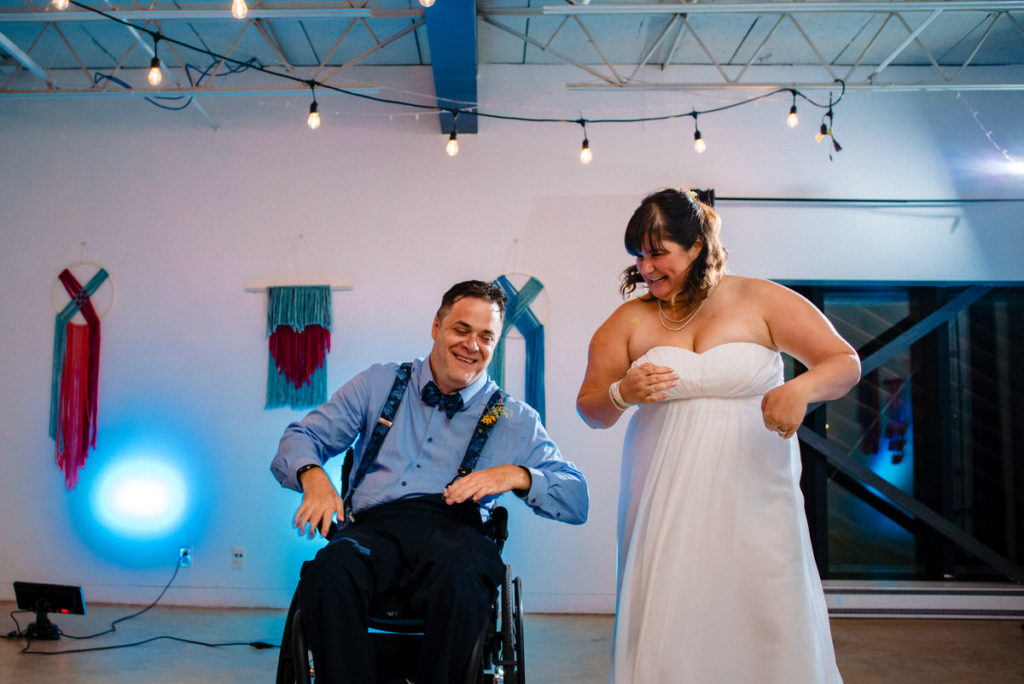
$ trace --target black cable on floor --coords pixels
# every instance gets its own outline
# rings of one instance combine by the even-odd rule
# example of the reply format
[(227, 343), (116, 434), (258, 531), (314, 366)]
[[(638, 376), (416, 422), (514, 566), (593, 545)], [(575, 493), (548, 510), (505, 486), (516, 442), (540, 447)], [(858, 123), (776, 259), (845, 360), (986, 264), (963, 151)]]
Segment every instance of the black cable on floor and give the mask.
[[(28, 610), (16, 610), (11, 612), (11, 617), (17, 627), (16, 631), (8, 634), (7, 639), (24, 638), (28, 639), (26, 645), (19, 653), (34, 655), (56, 655), (111, 650), (139, 646), (159, 640), (170, 640), (213, 648), (227, 646), (247, 646), (260, 650), (280, 647), (277, 645), (262, 641), (209, 643), (185, 638), (166, 635), (156, 636), (136, 642), (98, 647), (49, 651), (37, 651), (29, 650), (32, 644), (32, 640), (20, 626), (14, 616), (17, 613), (29, 613), (34, 611)], [(155, 600), (144, 608), (134, 613), (117, 619), (112, 622), (109, 629), (91, 635), (79, 636), (68, 634), (58, 629), (58, 635), (72, 639), (85, 640), (94, 638), (115, 632), (118, 624), (141, 615), (156, 606), (176, 579), (180, 566), (176, 560), (174, 573)]]

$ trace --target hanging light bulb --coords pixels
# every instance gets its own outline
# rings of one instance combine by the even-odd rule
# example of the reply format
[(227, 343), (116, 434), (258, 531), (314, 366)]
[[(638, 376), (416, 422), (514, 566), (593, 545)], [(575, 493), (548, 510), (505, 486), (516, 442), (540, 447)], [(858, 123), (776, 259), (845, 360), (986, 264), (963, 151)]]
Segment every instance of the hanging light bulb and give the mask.
[(162, 81), (161, 63), (158, 57), (154, 55), (151, 61), (147, 77), (149, 83), (153, 86), (159, 86)]
[(67, 9), (69, 5), (69, 0), (53, 0), (53, 5), (56, 10), (62, 11)]
[(162, 81), (162, 77), (161, 64), (157, 54), (158, 50), (158, 43), (161, 37), (160, 33), (153, 33), (153, 55), (147, 75), (148, 82), (154, 87), (159, 86)]
[(583, 140), (579, 157), (581, 162), (584, 164), (589, 164), (593, 158), (592, 150), (591, 152), (590, 148), (586, 130), (586, 122), (583, 118), (577, 121), (583, 129)]
[(793, 98), (792, 105), (786, 120), (787, 126), (794, 129), (798, 124), (798, 120), (796, 102), (796, 97), (797, 93), (793, 89), (792, 94)]
[(318, 104), (315, 99), (310, 105), (309, 114), (307, 120), (307, 124), (310, 129), (315, 130), (320, 127), (321, 121), (318, 111)]
[(451, 110), (452, 122), (452, 127), (449, 138), (445, 148), (448, 155), (453, 157), (457, 155), (459, 150), (459, 147), (457, 139), (457, 120), (460, 110), (455, 108)]
[(697, 114), (695, 111), (690, 114), (693, 116), (695, 129), (694, 136), (694, 149), (696, 153), (703, 154), (706, 149), (706, 144), (703, 139), (701, 133), (697, 127)]
[(428, 8), (434, 5), (435, 0), (419, 0), (419, 2), (424, 8)]
[(592, 151), (590, 150), (589, 143), (588, 139), (584, 138), (581, 149), (580, 156), (580, 161), (584, 164), (588, 164), (592, 161), (593, 157)]
[(820, 127), (818, 132), (815, 136), (815, 140), (820, 143), (828, 134), (828, 129), (827, 125), (823, 122)]
[(232, 15), (237, 19), (242, 19), (246, 17), (248, 11), (248, 7), (245, 0), (233, 0), (231, 7)]

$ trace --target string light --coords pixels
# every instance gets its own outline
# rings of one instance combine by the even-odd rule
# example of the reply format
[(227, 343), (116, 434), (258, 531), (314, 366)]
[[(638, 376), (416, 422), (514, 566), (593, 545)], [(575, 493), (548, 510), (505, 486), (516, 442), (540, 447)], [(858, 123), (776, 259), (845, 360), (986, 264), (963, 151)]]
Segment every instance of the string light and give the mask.
[(695, 132), (694, 133), (694, 150), (699, 154), (703, 154), (705, 151), (707, 146), (703, 139), (700, 131), (697, 127), (697, 114), (695, 110), (692, 114), (694, 121)]
[[(831, 123), (833, 116), (833, 108), (845, 97), (845, 81), (836, 78), (835, 83), (841, 87), (841, 93), (834, 100), (830, 92), (828, 104), (816, 102), (793, 88), (779, 88), (750, 97), (705, 110), (660, 115), (623, 118), (591, 119), (588, 123), (640, 123), (675, 119), (690, 116), (694, 118), (694, 148), (697, 153), (702, 153), (707, 149), (697, 124), (697, 115), (716, 113), (753, 103), (787, 92), (793, 96), (794, 103), (790, 110), (790, 117), (795, 116), (795, 96), (800, 96), (811, 105), (828, 111), (816, 137), (819, 141), (827, 136), (832, 138), (832, 149), (838, 152), (841, 148), (832, 135)], [(164, 40), (189, 50), (206, 55), (220, 62), (258, 71), (267, 75), (304, 83), (312, 87), (317, 86), (357, 98), (380, 103), (414, 108), (440, 114), (446, 110), (437, 106), (377, 96), (350, 90), (272, 70), (249, 61), (244, 61), (214, 52), (206, 48), (164, 36), (149, 29), (141, 28), (154, 38), (154, 57), (151, 65), (150, 76), (157, 84), (162, 78), (156, 53), (156, 40)], [(488, 118), (529, 123), (580, 123), (580, 120), (560, 118), (518, 116), (479, 111), (473, 107), (475, 116)], [(134, 24), (76, 0), (49, 0), (58, 8), (71, 4), (125, 26), (138, 29)], [(457, 131), (454, 125), (445, 151), (452, 156), (458, 153)], [(307, 123), (314, 129), (320, 124), (315, 94)], [(584, 144), (581, 150), (581, 162), (589, 148), (589, 141), (584, 130)], [(157, 74), (152, 74), (155, 65)], [(587, 0), (576, 0), (585, 4)], [(455, 116), (459, 111), (451, 110)]]
[(452, 157), (456, 156), (459, 151), (459, 147), (457, 139), (457, 118), (460, 113), (458, 109), (451, 110), (452, 120), (452, 127), (447, 144), (445, 149), (447, 154)]
[(434, 5), (434, 0), (419, 0), (419, 2), (424, 8), (428, 8)]
[(832, 151), (838, 152), (842, 150), (841, 146), (835, 138), (833, 132), (833, 120), (834, 118), (832, 106), (832, 99), (830, 93), (830, 104), (826, 113), (823, 117), (821, 125), (818, 132), (815, 137), (816, 141), (820, 143), (825, 137), (829, 137), (832, 143), (829, 152), (829, 156), (830, 162), (833, 158)]
[(248, 7), (245, 0), (233, 0), (231, 7), (232, 15), (237, 19), (244, 19), (246, 16), (248, 11)]
[(56, 10), (61, 11), (66, 10), (69, 5), (69, 0), (53, 0), (53, 5)]
[(311, 82), (310, 86), (313, 99), (311, 103), (307, 120), (307, 124), (310, 129), (315, 130), (320, 127), (321, 121), (318, 111), (318, 105), (315, 94), (315, 87)]
[(586, 131), (586, 121), (580, 118), (579, 122), (583, 129), (583, 134), (584, 136), (579, 157), (581, 162), (584, 164), (588, 164), (592, 161), (593, 157), (592, 151), (590, 149), (589, 142)]
[(159, 34), (154, 34), (154, 39), (153, 56), (150, 63), (150, 66), (147, 77), (150, 84), (155, 87), (160, 85), (162, 81), (161, 63), (157, 55), (157, 50), (158, 42), (160, 38)]
[(796, 103), (796, 93), (794, 90), (793, 95), (793, 103), (790, 109), (786, 120), (787, 126), (791, 128), (795, 128), (798, 124), (798, 119)]

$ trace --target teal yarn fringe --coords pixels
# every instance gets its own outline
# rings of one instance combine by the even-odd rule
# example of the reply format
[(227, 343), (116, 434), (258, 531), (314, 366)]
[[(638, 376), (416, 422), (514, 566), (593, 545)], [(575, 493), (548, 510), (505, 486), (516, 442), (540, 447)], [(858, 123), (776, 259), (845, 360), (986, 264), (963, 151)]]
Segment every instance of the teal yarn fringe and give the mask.
[(313, 408), (323, 403), (326, 399), (327, 392), (326, 383), (326, 362), (314, 371), (310, 377), (308, 382), (298, 388), (286, 379), (285, 374), (278, 371), (273, 357), (268, 354), (268, 380), (265, 409), (288, 407), (295, 409)]
[(298, 331), (313, 323), (331, 331), (332, 323), (331, 288), (328, 284), (316, 286), (285, 286), (268, 288), (267, 334), (269, 337), (278, 326), (286, 325)]

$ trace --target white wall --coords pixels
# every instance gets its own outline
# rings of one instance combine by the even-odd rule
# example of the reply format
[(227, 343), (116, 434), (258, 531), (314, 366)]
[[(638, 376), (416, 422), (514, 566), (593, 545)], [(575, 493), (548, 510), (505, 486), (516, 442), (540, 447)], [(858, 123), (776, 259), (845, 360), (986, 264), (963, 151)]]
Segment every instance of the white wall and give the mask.
[[(319, 545), (298, 538), (288, 525), (300, 497), (278, 487), (267, 468), (281, 430), (302, 412), (263, 409), (267, 355), (263, 297), (243, 292), (243, 281), (281, 270), (326, 270), (354, 276), (355, 290), (336, 293), (329, 384), (333, 389), (374, 360), (405, 360), (428, 352), (431, 316), (445, 287), (464, 278), (489, 278), (510, 270), (532, 273), (545, 284), (550, 303), (546, 363), (549, 432), (590, 479), (591, 521), (579, 528), (539, 520), (511, 500), (513, 535), (505, 555), (525, 580), (527, 611), (612, 611), (614, 587), (614, 514), (623, 423), (603, 433), (587, 429), (573, 409), (591, 333), (618, 303), (616, 274), (630, 262), (620, 244), (625, 221), (644, 194), (664, 186), (714, 187), (720, 196), (955, 198), (1024, 196), (1022, 180), (985, 169), (1001, 159), (955, 94), (849, 93), (836, 110), (836, 135), (845, 148), (832, 162), (812, 137), (821, 114), (802, 104), (800, 128), (785, 129), (786, 96), (700, 119), (708, 153), (692, 153), (692, 121), (587, 127), (596, 160), (585, 168), (578, 163), (579, 126), (483, 120), (479, 135), (461, 135), (461, 154), (448, 159), (435, 116), (321, 94), (324, 125), (315, 133), (304, 126), (306, 99), (207, 99), (201, 104), (221, 126), (215, 132), (193, 109), (168, 113), (140, 100), (0, 101), (0, 313), (3, 329), (0, 465), (0, 599), (12, 598), (11, 580), (83, 584), (87, 601), (147, 602), (170, 577), (180, 544), (194, 546), (195, 566), (180, 573), (165, 603), (284, 606), (303, 562)], [(894, 208), (722, 203), (720, 209), (733, 272), (779, 279), (1024, 280), (1019, 204)], [(47, 432), (55, 276), (83, 253), (109, 270), (116, 284), (116, 300), (103, 321), (98, 444), (73, 491), (65, 492)], [(571, 118), (623, 117), (703, 109), (743, 96), (566, 91), (562, 84), (581, 79), (572, 69), (483, 67), (479, 92), (486, 111)], [(151, 451), (162, 454), (182, 473), (188, 490), (185, 520), (168, 533), (128, 543), (113, 535), (94, 518), (96, 483), (113, 463)], [(1024, 158), (1021, 93), (972, 94), (971, 104), (1002, 145)], [(409, 91), (430, 92), (429, 71), (383, 69), (357, 75)], [(245, 570), (229, 569), (232, 546), (246, 548)], [(312, 257), (297, 240), (300, 233), (316, 253)]]

